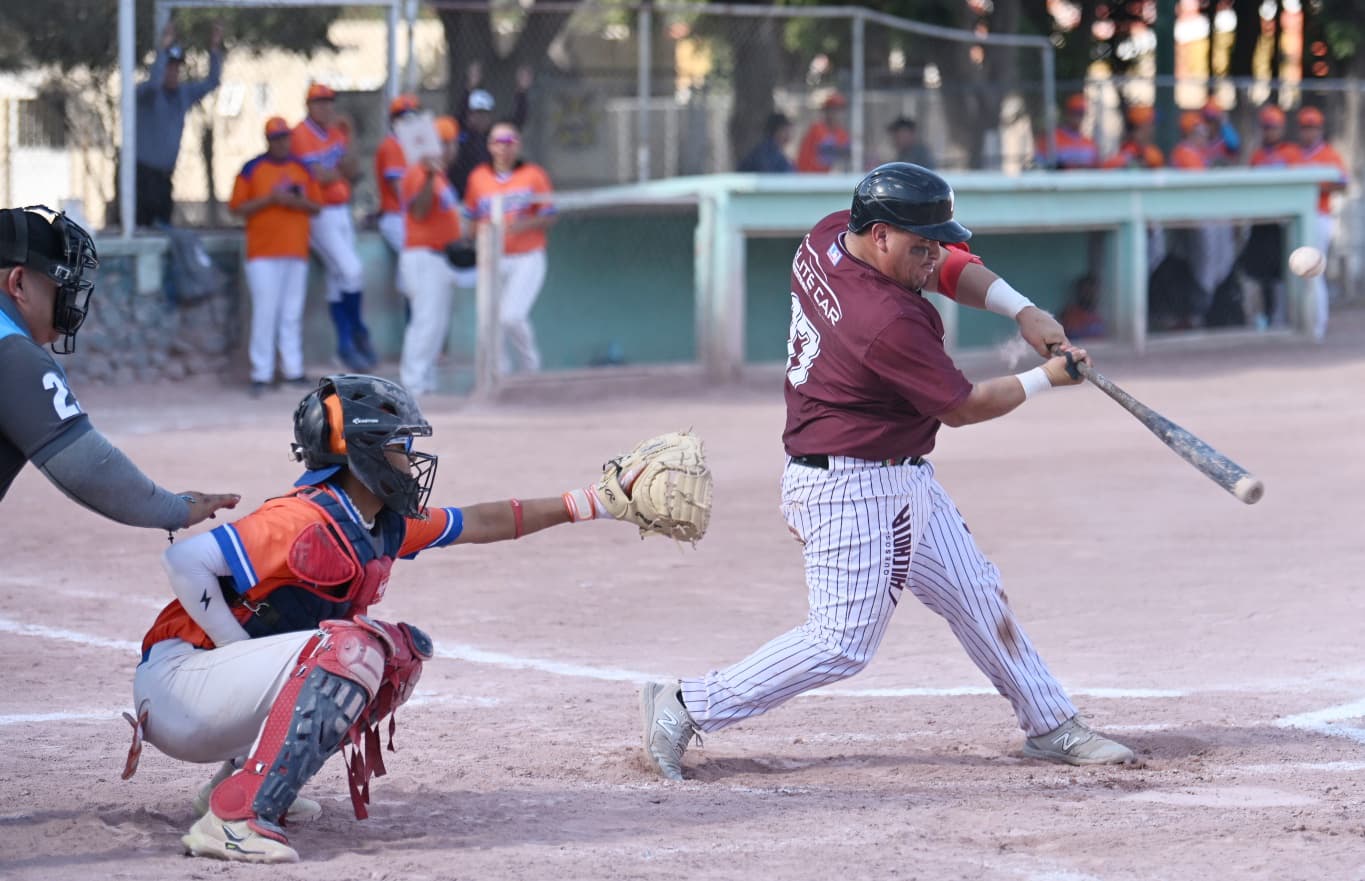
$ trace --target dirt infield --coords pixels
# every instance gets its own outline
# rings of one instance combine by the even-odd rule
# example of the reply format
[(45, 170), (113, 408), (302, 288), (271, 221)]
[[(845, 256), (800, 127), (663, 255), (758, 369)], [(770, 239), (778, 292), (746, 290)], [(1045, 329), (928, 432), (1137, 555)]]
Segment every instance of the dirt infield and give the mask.
[[(1072, 769), (1023, 760), (1012, 714), (932, 614), (906, 602), (871, 668), (855, 678), (710, 737), (688, 755), (689, 782), (669, 785), (648, 774), (640, 758), (635, 683), (648, 677), (697, 673), (735, 660), (804, 617), (801, 557), (779, 514), (781, 395), (776, 386), (612, 403), (474, 408), (443, 400), (429, 407), (441, 460), (433, 501), (444, 504), (553, 494), (588, 481), (602, 460), (646, 434), (691, 425), (706, 439), (718, 480), (712, 534), (694, 551), (602, 523), (559, 528), (516, 543), (435, 551), (398, 566), (380, 616), (423, 625), (439, 646), (411, 706), (402, 709), (388, 776), (375, 781), (370, 820), (354, 820), (336, 760), (304, 792), (324, 803), (324, 817), (292, 836), (305, 862), (284, 868), (233, 866), (182, 857), (177, 838), (191, 822), (190, 797), (213, 769), (179, 764), (149, 748), (135, 779), (120, 782), (137, 642), (170, 592), (158, 563), (165, 536), (115, 526), (75, 507), (29, 468), (0, 505), (0, 530), (9, 548), (0, 584), (0, 668), (10, 672), (0, 713), (0, 878), (525, 879), (653, 878), (1141, 879), (1365, 879), (1365, 596), (1360, 494), (1365, 484), (1365, 320), (1342, 320), (1325, 348), (1274, 340), (1100, 362), (1113, 378), (1265, 479), (1266, 499), (1246, 508), (1175, 457), (1094, 388), (1051, 392), (997, 423), (942, 432), (934, 463), (984, 549), (1002, 568), (1009, 595), (1037, 646), (1095, 725), (1134, 746), (1143, 762), (1136, 768)], [(242, 492), (246, 509), (285, 489), (298, 471), (286, 458), (294, 398), (282, 391), (257, 401), (216, 386), (84, 392), (84, 405), (132, 458), (169, 487)]]

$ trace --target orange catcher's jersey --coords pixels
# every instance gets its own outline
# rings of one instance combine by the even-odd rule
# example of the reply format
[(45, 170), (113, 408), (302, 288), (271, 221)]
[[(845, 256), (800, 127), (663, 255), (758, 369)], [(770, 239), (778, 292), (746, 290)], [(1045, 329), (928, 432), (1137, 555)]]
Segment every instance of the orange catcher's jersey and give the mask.
[(1331, 193), (1345, 184), (1347, 171), (1346, 165), (1336, 150), (1324, 140), (1310, 148), (1301, 148), (1300, 163), (1304, 165), (1323, 165), (1335, 168), (1338, 173), (1337, 182), (1323, 184), (1320, 189), (1318, 208), (1320, 214), (1331, 214)]
[[(342, 130), (334, 126), (328, 130), (324, 130), (310, 119), (306, 118), (294, 128), (291, 137), (291, 153), (316, 176), (319, 170), (336, 170), (348, 147), (348, 138)], [(330, 183), (321, 185), (324, 205), (342, 205), (350, 202), (351, 192), (350, 183), (342, 176)]]
[[(315, 524), (327, 524), (327, 516), (319, 505), (295, 495), (271, 499), (247, 516), (211, 531), (225, 558), (231, 575), (219, 579), (225, 600), (235, 604), (234, 616), (245, 626), (259, 606), (277, 589), (301, 583), (288, 561), (295, 540)], [(429, 519), (394, 518), (399, 524), (395, 542), (399, 548), (394, 556), (409, 560), (425, 549), (450, 545), (462, 534), (463, 518), (460, 508), (438, 508), (428, 510)], [(214, 643), (177, 600), (173, 601), (163, 609), (142, 642), (144, 655), (155, 643), (177, 637), (199, 648), (213, 649)], [(346, 494), (327, 484), (323, 487), (357, 523), (362, 521)], [(342, 608), (329, 617), (343, 617), (346, 609)]]

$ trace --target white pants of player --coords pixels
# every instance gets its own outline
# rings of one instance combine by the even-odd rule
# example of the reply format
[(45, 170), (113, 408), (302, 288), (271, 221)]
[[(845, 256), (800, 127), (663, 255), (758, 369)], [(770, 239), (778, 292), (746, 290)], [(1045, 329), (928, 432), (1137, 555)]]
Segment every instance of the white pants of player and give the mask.
[(168, 756), (188, 762), (217, 762), (249, 755), (274, 702), (295, 665), (303, 648), (316, 631), (302, 631), (242, 641), (210, 650), (197, 649), (182, 640), (166, 640), (152, 647), (148, 660), (137, 667), (134, 680), (134, 707), (147, 701), (148, 717), (145, 733), (146, 740)]
[(773, 640), (733, 666), (682, 682), (683, 702), (702, 731), (713, 731), (765, 712), (806, 691), (853, 676), (871, 662), (906, 586), (929, 609), (944, 617), (971, 659), (1013, 707), (1021, 727), (1029, 737), (1052, 731), (1077, 711), (1024, 634), (1002, 592), (998, 569), (981, 554), (950, 497), (934, 478), (931, 464), (890, 466), (833, 456), (829, 471), (788, 463), (783, 478), (783, 510), (789, 526), (803, 543), (810, 612), (804, 624)]
[[(377, 225), (381, 236), (397, 258), (400, 257), (404, 249), (405, 237), (405, 219), (403, 213), (393, 212), (383, 213), (379, 218)], [(394, 287), (400, 294), (405, 291), (400, 265), (395, 273)]]
[(284, 378), (293, 379), (304, 376), (304, 361), (302, 347), (302, 323), (307, 287), (307, 260), (302, 258), (255, 258), (247, 261), (245, 270), (252, 301), (252, 312), (249, 351), (252, 382), (269, 382), (273, 379), (277, 346)]
[[(1308, 280), (1313, 306), (1313, 337), (1319, 341), (1324, 338), (1328, 323), (1330, 308), (1326, 272)], [(1332, 241), (1334, 237), (1336, 222), (1333, 215), (1319, 213), (1317, 217), (1316, 231), (1316, 246), (1325, 255), (1329, 254)]]
[(513, 355), (519, 369), (532, 372), (540, 369), (541, 361), (529, 315), (543, 287), (547, 270), (546, 255), (544, 249), (525, 253), (504, 256), (499, 267), (498, 289), (499, 321), (503, 337), (500, 360), (500, 372), (509, 373), (514, 370)]
[(326, 276), (325, 290), (328, 303), (339, 302), (343, 292), (362, 292), (364, 276), (362, 264), (356, 250), (356, 235), (349, 205), (330, 205), (322, 208), (312, 219), (310, 225), (310, 244), (325, 268)]
[(435, 365), (447, 335), (457, 281), (455, 272), (443, 255), (427, 248), (405, 248), (399, 257), (399, 271), (407, 285), (406, 295), (411, 305), (411, 316), (404, 334), (400, 372), (401, 382), (412, 395), (425, 394), (435, 390)]

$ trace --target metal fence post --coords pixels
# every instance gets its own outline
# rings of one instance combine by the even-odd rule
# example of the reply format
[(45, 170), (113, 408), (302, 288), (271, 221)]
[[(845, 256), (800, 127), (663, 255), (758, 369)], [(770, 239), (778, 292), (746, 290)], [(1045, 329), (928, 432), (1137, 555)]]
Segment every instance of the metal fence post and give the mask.
[(505, 203), (503, 194), (496, 194), (491, 198), (489, 222), (480, 228), (477, 235), (476, 335), (475, 346), (475, 377), (474, 396), (484, 399), (494, 396), (499, 386), (502, 339), (499, 317), (499, 286), (498, 282), (503, 254), (503, 235), (505, 227)]
[(398, 30), (400, 17), (398, 4), (397, 0), (391, 0), (386, 10), (386, 76), (385, 93), (386, 103), (393, 100), (400, 91), (400, 80), (397, 60)]
[[(135, 224), (136, 101), (135, 66), (135, 19), (136, 13), (134, 0), (120, 0), (118, 31), (120, 78), (120, 106), (122, 134), (119, 155), (120, 163), (118, 172), (120, 192), (119, 213), (122, 239), (132, 238)], [(157, 13), (161, 13), (163, 7), (157, 6)]]
[(1055, 49), (1050, 43), (1042, 48), (1042, 63), (1045, 136), (1047, 167), (1055, 167), (1057, 155), (1056, 135), (1058, 98), (1056, 88), (1055, 57)]
[(852, 78), (851, 153), (852, 172), (862, 172), (865, 168), (865, 59), (865, 9), (859, 8), (854, 10), (852, 18)]
[(637, 42), (638, 50), (636, 135), (637, 181), (649, 181), (651, 174), (650, 111), (651, 91), (653, 16), (652, 4), (645, 2), (639, 8), (637, 19)]

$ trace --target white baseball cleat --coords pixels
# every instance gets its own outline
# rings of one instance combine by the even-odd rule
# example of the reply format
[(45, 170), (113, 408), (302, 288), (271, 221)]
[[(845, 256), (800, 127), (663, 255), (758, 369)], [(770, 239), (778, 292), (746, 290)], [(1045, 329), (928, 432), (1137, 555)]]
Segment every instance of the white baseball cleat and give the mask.
[(1074, 716), (1057, 728), (1043, 735), (1026, 739), (1023, 748), (1024, 756), (1060, 763), (1075, 765), (1124, 764), (1136, 762), (1136, 756), (1132, 750), (1091, 730), (1078, 716)]
[(698, 729), (682, 703), (679, 696), (680, 682), (649, 682), (643, 686), (640, 697), (643, 725), (643, 743), (646, 759), (664, 778), (675, 781), (683, 781), (681, 762), (684, 751)]
[(299, 856), (283, 836), (275, 833), (266, 834), (253, 828), (251, 820), (225, 821), (208, 811), (180, 840), (190, 855), (242, 862), (265, 863), (299, 862)]
[[(199, 789), (193, 801), (193, 810), (196, 817), (201, 817), (209, 812), (211, 795), (214, 789), (237, 769), (232, 761), (225, 761), (212, 780)], [(305, 824), (315, 820), (322, 814), (322, 806), (316, 801), (298, 795), (286, 812), (284, 819), (289, 825)]]

